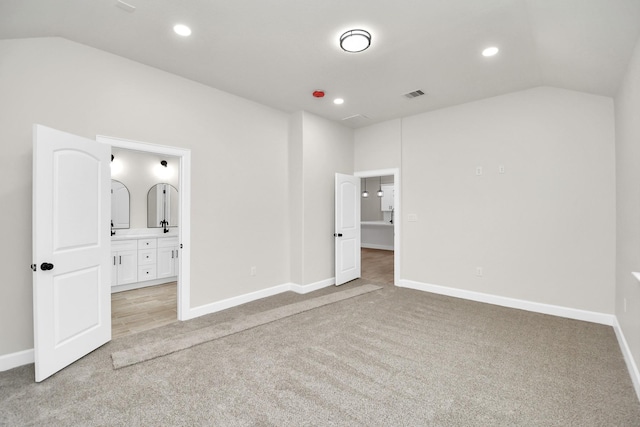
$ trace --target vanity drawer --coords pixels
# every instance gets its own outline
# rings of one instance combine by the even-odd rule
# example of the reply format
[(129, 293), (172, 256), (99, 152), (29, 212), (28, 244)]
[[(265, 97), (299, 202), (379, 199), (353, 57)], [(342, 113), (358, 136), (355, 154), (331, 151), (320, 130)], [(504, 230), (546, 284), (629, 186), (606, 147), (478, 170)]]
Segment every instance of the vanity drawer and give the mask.
[(152, 280), (157, 278), (157, 273), (156, 266), (154, 265), (152, 266), (140, 266), (138, 269), (138, 281), (143, 281)]
[(157, 246), (157, 240), (156, 238), (152, 238), (150, 239), (139, 239), (138, 242), (138, 249), (147, 249), (156, 248)]
[(156, 263), (156, 249), (142, 249), (138, 250), (138, 264), (139, 266), (148, 265), (155, 265)]
[(120, 240), (116, 241), (111, 241), (111, 251), (113, 252), (122, 251), (137, 250), (137, 241), (135, 240)]

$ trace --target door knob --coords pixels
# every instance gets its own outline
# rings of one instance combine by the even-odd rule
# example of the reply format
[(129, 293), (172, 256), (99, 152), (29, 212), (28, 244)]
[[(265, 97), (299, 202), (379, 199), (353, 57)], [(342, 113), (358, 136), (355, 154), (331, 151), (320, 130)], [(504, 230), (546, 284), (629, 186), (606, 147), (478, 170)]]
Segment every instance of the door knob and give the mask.
[(52, 270), (54, 267), (54, 265), (50, 263), (45, 263), (47, 262), (43, 263), (42, 263), (40, 267), (42, 271)]

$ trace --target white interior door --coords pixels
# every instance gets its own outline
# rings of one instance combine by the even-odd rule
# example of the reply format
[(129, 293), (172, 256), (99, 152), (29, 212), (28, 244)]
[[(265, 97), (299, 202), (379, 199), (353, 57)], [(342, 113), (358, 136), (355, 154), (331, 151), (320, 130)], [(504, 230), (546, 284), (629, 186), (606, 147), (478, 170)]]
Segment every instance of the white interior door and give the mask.
[(336, 285), (340, 285), (349, 281), (359, 278), (361, 274), (361, 252), (360, 207), (360, 179), (353, 176), (336, 173), (335, 180), (335, 270)]
[(110, 340), (111, 336), (110, 272), (110, 146), (35, 124), (34, 128), (33, 201), (33, 246), (34, 278), (33, 282), (35, 371), (36, 381), (41, 381)]

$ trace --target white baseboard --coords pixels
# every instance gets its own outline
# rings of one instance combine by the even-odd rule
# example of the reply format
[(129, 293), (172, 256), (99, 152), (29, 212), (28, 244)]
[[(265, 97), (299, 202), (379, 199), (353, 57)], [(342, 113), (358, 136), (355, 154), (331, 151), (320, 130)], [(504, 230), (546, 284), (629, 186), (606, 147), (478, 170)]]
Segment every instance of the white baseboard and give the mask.
[(377, 244), (361, 243), (361, 248), (368, 248), (373, 249), (388, 250), (393, 251), (395, 246), (391, 245), (381, 245)]
[(640, 401), (640, 372), (636, 364), (627, 342), (622, 330), (616, 318), (613, 327), (616, 334), (617, 339), (627, 367), (632, 380), (632, 382), (638, 398)]
[(615, 321), (615, 315), (589, 311), (517, 299), (472, 291), (465, 290), (418, 282), (403, 279), (398, 286), (444, 295), (475, 301), (534, 312), (590, 322), (595, 323), (613, 326)]
[(15, 368), (27, 364), (34, 363), (34, 349), (29, 349), (27, 350), (21, 351), (0, 356), (0, 372)]
[(306, 285), (301, 285), (293, 283), (286, 283), (269, 288), (241, 295), (190, 309), (186, 320), (195, 318), (204, 315), (213, 313), (240, 305), (253, 301), (285, 292), (292, 291), (300, 294), (304, 294), (310, 292), (329, 286), (335, 283), (335, 278), (332, 278)]
[(291, 283), (291, 287), (290, 290), (300, 294), (304, 294), (324, 288), (335, 284), (335, 278), (330, 278), (325, 280), (306, 285), (302, 285)]
[(287, 283), (269, 288), (229, 298), (212, 303), (192, 308), (189, 311), (186, 320), (217, 312), (253, 301), (288, 291), (292, 288), (290, 283)]

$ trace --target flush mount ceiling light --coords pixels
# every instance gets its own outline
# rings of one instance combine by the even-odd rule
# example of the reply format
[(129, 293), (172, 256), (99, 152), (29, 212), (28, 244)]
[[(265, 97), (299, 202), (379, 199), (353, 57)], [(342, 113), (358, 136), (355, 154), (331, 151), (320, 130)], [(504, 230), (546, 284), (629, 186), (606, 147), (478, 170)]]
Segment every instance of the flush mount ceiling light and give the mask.
[(191, 35), (191, 29), (187, 26), (182, 24), (178, 24), (173, 27), (175, 33), (182, 36), (186, 37)]
[(345, 51), (354, 53), (361, 52), (365, 50), (370, 46), (371, 42), (371, 35), (368, 31), (357, 29), (353, 29), (355, 30), (350, 30), (342, 34), (340, 38), (340, 47)]
[(485, 49), (484, 49), (482, 53), (482, 55), (486, 57), (490, 57), (496, 55), (499, 51), (500, 50), (496, 47), (489, 47)]

